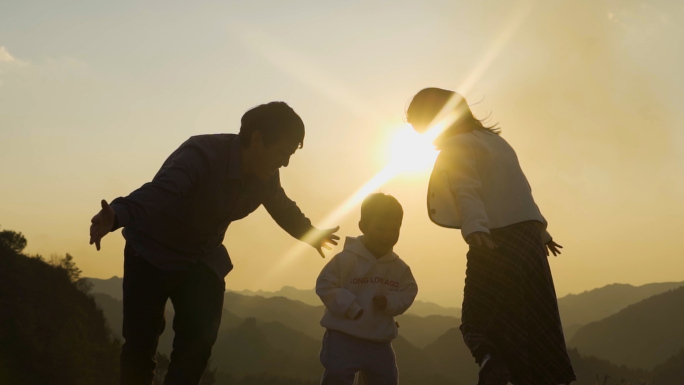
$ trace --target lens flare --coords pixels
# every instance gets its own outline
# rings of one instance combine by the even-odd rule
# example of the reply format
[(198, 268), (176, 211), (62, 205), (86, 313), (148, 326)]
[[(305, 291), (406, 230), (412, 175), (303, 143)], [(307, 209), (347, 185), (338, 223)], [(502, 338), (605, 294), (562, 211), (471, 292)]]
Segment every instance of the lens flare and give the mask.
[(429, 138), (416, 132), (408, 123), (398, 129), (391, 141), (390, 146), (390, 159), (386, 167), (393, 170), (397, 173), (420, 173), (430, 171), (438, 154)]
[[(387, 165), (332, 212), (320, 223), (319, 227), (326, 228), (336, 226), (339, 221), (353, 209), (369, 194), (375, 191), (401, 173), (422, 172), (429, 169), (436, 159), (437, 153), (431, 144), (444, 130), (458, 120), (459, 116), (454, 111), (456, 101), (452, 100), (446, 104), (430, 125), (430, 129), (422, 135), (414, 132), (409, 125), (400, 127), (391, 142), (390, 158)], [(261, 54), (276, 67), (314, 89), (332, 98), (360, 116), (369, 117), (380, 125), (384, 119), (358, 97), (333, 77), (328, 76), (302, 57), (280, 43), (276, 44), (275, 39), (253, 30), (245, 38), (244, 30), (235, 33), (242, 38), (250, 49)], [(503, 28), (479, 62), (468, 75), (463, 83), (455, 89), (466, 96), (487, 70), (529, 14), (534, 1), (522, 0)], [(298, 243), (281, 257), (278, 262), (262, 275), (261, 281), (268, 280), (289, 265), (309, 247), (304, 243)], [(311, 242), (316, 234), (308, 234), (303, 237), (303, 242)]]

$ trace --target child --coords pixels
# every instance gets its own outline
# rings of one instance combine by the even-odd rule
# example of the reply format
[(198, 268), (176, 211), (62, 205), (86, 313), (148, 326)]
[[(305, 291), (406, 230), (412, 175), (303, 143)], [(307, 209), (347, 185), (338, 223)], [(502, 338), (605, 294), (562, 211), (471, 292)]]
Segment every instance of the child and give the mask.
[(391, 342), (397, 335), (397, 326), (393, 317), (404, 313), (412, 303), (417, 293), (417, 286), (408, 265), (391, 250), (398, 240), (403, 216), (403, 208), (393, 196), (377, 193), (367, 197), (362, 204), (359, 228), (364, 235), (356, 238), (347, 237), (343, 251), (335, 256), (324, 268), (317, 279), (316, 292), (327, 307), (320, 323), (326, 330), (323, 339), (320, 359), (325, 369), (320, 385), (337, 384), (353, 384), (355, 375), (358, 371), (366, 384), (381, 385), (395, 385), (399, 382), (395, 357)]

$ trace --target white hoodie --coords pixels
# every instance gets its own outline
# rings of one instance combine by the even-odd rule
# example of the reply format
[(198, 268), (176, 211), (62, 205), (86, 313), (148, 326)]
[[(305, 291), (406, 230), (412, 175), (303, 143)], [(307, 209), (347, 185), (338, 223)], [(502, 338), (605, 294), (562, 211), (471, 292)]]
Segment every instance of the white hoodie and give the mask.
[[(413, 302), (418, 290), (416, 283), (409, 267), (393, 251), (377, 259), (364, 245), (361, 237), (347, 237), (343, 251), (338, 254), (323, 268), (316, 282), (316, 292), (325, 305), (326, 309), (320, 323), (325, 328), (340, 331), (359, 338), (375, 341), (386, 342), (396, 338), (398, 332), (394, 317), (405, 312)], [(387, 307), (383, 310), (376, 309), (373, 305), (372, 297), (383, 293), (387, 298)], [(359, 319), (354, 319), (363, 308), (363, 313)]]

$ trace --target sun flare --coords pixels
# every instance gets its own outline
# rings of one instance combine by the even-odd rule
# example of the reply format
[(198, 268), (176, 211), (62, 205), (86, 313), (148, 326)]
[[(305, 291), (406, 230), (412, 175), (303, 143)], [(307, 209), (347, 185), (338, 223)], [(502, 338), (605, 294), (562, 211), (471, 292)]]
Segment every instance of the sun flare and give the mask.
[(410, 124), (406, 124), (397, 130), (390, 143), (390, 158), (387, 167), (398, 173), (420, 173), (427, 172), (431, 169), (438, 154), (438, 153), (429, 137), (420, 134), (413, 130)]
[[(399, 175), (418, 175), (431, 169), (439, 153), (433, 146), (433, 141), (448, 127), (458, 120), (459, 116), (453, 110), (455, 100), (447, 103), (433, 121), (428, 131), (422, 134), (415, 132), (409, 123), (398, 127), (390, 142), (389, 158), (385, 166), (373, 177), (358, 189), (324, 218), (320, 223), (321, 228), (336, 226), (342, 218), (359, 205), (368, 194), (374, 192)], [(521, 0), (516, 13), (511, 17), (478, 64), (472, 70), (460, 86), (455, 88), (463, 95), (468, 95), (473, 86), (477, 83), (517, 30), (531, 10), (533, 1)], [(300, 243), (288, 250), (261, 278), (265, 281), (284, 269), (306, 250), (304, 243)], [(366, 111), (365, 105), (354, 98), (342, 97), (336, 94), (334, 99), (349, 101), (353, 111)], [(313, 234), (308, 234), (302, 239), (306, 242), (312, 240)], [(291, 71), (293, 76), (302, 75), (302, 71)], [(272, 63), (282, 65), (283, 59), (279, 58)], [(331, 84), (325, 83), (329, 87), (323, 88), (329, 92)], [(306, 80), (310, 77), (307, 72)]]

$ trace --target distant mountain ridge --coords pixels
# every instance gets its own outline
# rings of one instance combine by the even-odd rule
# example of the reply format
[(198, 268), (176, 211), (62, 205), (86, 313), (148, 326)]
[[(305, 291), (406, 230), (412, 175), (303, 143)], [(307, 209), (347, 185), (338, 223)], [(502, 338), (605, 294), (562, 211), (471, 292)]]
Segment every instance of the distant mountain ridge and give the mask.
[(653, 296), (631, 305), (613, 315), (580, 328), (568, 344), (575, 347), (582, 353), (607, 359), (616, 364), (637, 368), (651, 369), (677, 353), (684, 348), (684, 286)]
[(665, 282), (663, 283), (654, 283), (637, 286), (626, 284), (612, 284), (578, 294), (570, 294), (560, 298), (558, 301), (560, 313), (564, 324), (568, 326), (575, 324), (583, 325), (600, 320), (616, 313), (630, 305), (653, 296), (679, 287), (684, 286), (684, 282)]
[[(309, 305), (301, 301), (294, 300), (281, 296), (264, 297), (256, 295), (249, 296), (238, 294), (237, 292), (227, 291), (224, 298), (224, 312), (222, 326), (229, 322), (234, 326), (238, 321), (252, 317), (265, 322), (278, 322), (320, 341), (324, 330), (319, 323), (321, 317), (324, 311), (324, 306), (320, 303), (314, 306)], [(396, 317), (400, 327), (400, 334), (412, 344), (421, 348), (427, 345), (449, 329), (458, 326), (460, 322), (458, 318), (440, 315), (432, 315), (423, 317), (412, 314), (406, 314)], [(122, 278), (113, 277), (106, 280), (90, 279), (97, 300), (100, 301), (105, 313), (111, 315), (112, 329), (120, 330), (121, 317), (120, 310), (122, 306), (121, 301), (121, 286)], [(165, 331), (160, 340), (160, 347), (165, 354), (171, 346), (171, 335), (169, 331)], [(167, 306), (167, 318), (172, 319), (173, 309), (170, 302)], [(119, 303), (115, 305), (110, 300), (115, 300)], [(171, 329), (169, 324), (166, 329)]]
[(254, 291), (250, 290), (229, 290), (232, 292), (246, 296), (259, 296), (269, 298), (279, 296), (299, 301), (312, 306), (322, 305), (320, 299), (316, 294), (314, 289), (300, 289), (290, 286), (284, 286), (276, 292), (272, 292), (261, 290)]
[[(616, 313), (628, 306), (641, 300), (677, 287), (683, 286), (684, 282), (666, 282), (635, 286), (627, 284), (613, 284), (576, 294), (570, 294), (560, 298), (558, 302), (565, 333), (566, 341), (570, 341), (578, 330), (589, 323), (597, 321)], [(263, 291), (226, 291), (226, 304), (230, 303), (229, 294), (233, 293), (246, 297), (255, 297), (271, 299), (276, 306), (279, 301), (272, 298), (284, 298), (300, 302), (303, 305), (308, 305), (322, 309), (322, 304), (313, 289), (298, 289), (288, 285), (275, 292)], [(412, 324), (411, 315), (423, 317), (438, 316), (447, 316), (460, 319), (460, 309), (443, 307), (433, 303), (416, 300), (406, 314), (399, 317), (399, 322), (408, 326)], [(440, 322), (438, 317), (430, 319), (436, 328), (426, 332), (408, 331), (412, 328), (401, 329), (406, 338), (418, 347), (424, 347), (449, 328), (448, 321)], [(122, 279), (118, 277), (107, 279), (89, 279), (93, 286), (93, 291), (107, 294), (114, 298), (122, 299), (121, 291)], [(312, 321), (315, 317), (306, 320), (295, 328), (315, 338), (320, 338), (320, 332), (317, 323)], [(242, 317), (254, 316), (259, 319), (274, 321), (279, 319), (280, 315), (250, 314), (241, 314)], [(291, 315), (285, 315), (291, 321), (284, 324), (297, 325)], [(226, 305), (228, 311), (241, 312)], [(262, 306), (264, 313), (273, 310)]]
[[(323, 330), (318, 323), (323, 309), (322, 305), (314, 306), (278, 295), (268, 298), (259, 295), (247, 296), (227, 291), (225, 298), (225, 308), (224, 317), (212, 358), (212, 366), (217, 369), (217, 379), (229, 374), (236, 377), (261, 373), (301, 379), (315, 383), (322, 370), (318, 358)], [(421, 317), (411, 314), (399, 316), (400, 335), (393, 343), (404, 385), (463, 385), (476, 382), (477, 367), (464, 344), (458, 326), (460, 322), (456, 317), (436, 316)], [(662, 378), (672, 378), (672, 373), (677, 373), (680, 356), (664, 359), (661, 372), (631, 369), (614, 365), (598, 352), (593, 354), (603, 359), (588, 357), (582, 347), (578, 347), (579, 351), (571, 349), (570, 353), (579, 378), (577, 385), (595, 385), (597, 373), (615, 378), (625, 378), (635, 384), (643, 380), (650, 384), (650, 378), (655, 372)], [(168, 353), (172, 336), (170, 321), (161, 339), (160, 349)], [(100, 297), (110, 301), (110, 307), (116, 313), (122, 302), (102, 294), (95, 294), (96, 298)], [(116, 280), (107, 280), (109, 285), (99, 287), (116, 287)], [(652, 385), (675, 385), (667, 382), (657, 383), (653, 381)], [(591, 338), (601, 340), (601, 334)]]
[[(282, 288), (274, 292), (259, 290), (255, 291), (249, 290), (228, 290), (226, 291), (246, 296), (258, 296), (266, 298), (279, 297), (284, 297), (293, 300), (299, 301), (311, 306), (322, 306), (321, 300), (316, 294), (314, 289), (298, 289), (291, 286), (283, 286)], [(456, 307), (446, 307), (430, 302), (416, 300), (406, 313), (424, 317), (434, 315), (439, 315), (460, 318), (461, 313), (461, 309)], [(93, 292), (103, 293), (120, 300), (122, 299), (121, 287), (122, 283), (122, 278), (114, 276), (108, 279), (87, 278), (93, 285)]]
[[(577, 294), (569, 294), (558, 299), (559, 309), (564, 326), (573, 333), (582, 326), (614, 314), (628, 306), (644, 299), (684, 285), (684, 282), (665, 282), (663, 283), (654, 283), (637, 286), (616, 283), (590, 290)], [(298, 301), (311, 306), (322, 306), (320, 300), (313, 289), (298, 289), (291, 286), (283, 286), (280, 290), (273, 292), (260, 290), (256, 291), (246, 290), (235, 291), (227, 290), (244, 296), (260, 296), (265, 298), (282, 297)], [(446, 307), (430, 302), (416, 300), (407, 313), (424, 317), (432, 315), (440, 315), (460, 318), (461, 309), (456, 307)], [(121, 300), (122, 296), (121, 290), (122, 278), (114, 276), (108, 279), (87, 278), (93, 285), (93, 291), (107, 294), (114, 298)], [(568, 336), (566, 331), (566, 338), (570, 339), (572, 335)]]
[[(267, 298), (278, 296), (286, 297), (293, 300), (297, 300), (312, 306), (317, 306), (321, 305), (321, 300), (316, 294), (314, 289), (299, 289), (289, 286), (283, 286), (280, 290), (273, 292), (265, 291), (261, 290), (255, 291), (248, 290), (232, 291), (241, 295), (252, 296), (261, 296)], [(462, 309), (454, 307), (446, 307), (430, 302), (420, 300), (416, 300), (407, 311), (407, 314), (412, 314), (425, 317), (425, 316), (438, 315), (460, 318)]]

